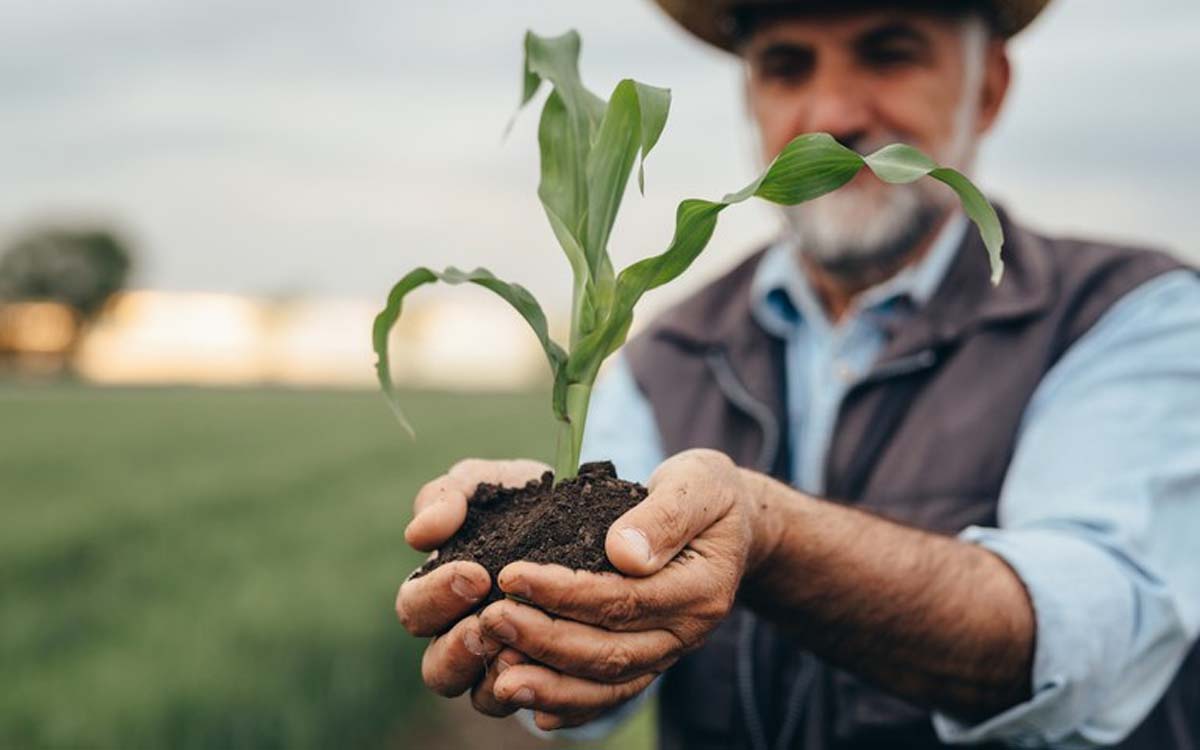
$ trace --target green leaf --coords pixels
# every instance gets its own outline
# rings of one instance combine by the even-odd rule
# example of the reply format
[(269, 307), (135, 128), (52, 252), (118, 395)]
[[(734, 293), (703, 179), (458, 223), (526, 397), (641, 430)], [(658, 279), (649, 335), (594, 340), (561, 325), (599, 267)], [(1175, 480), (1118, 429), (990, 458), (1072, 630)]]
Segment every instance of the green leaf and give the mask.
[[(386, 399), (404, 428), (413, 436), (413, 431), (398, 403), (391, 375), (388, 340), (390, 332), (401, 314), (404, 298), (413, 290), (439, 280), (452, 285), (472, 283), (490, 290), (508, 302), (528, 323), (539, 340), (556, 381), (561, 378), (567, 359), (566, 352), (550, 338), (545, 314), (533, 295), (522, 286), (502, 281), (485, 269), (479, 268), (467, 273), (451, 266), (440, 273), (425, 267), (420, 267), (410, 272), (394, 285), (389, 294), (385, 308), (376, 316), (373, 327), (373, 347), (377, 357), (376, 367), (378, 379)], [(560, 405), (555, 399), (556, 417), (565, 418), (565, 402)]]
[(539, 125), (538, 135), (541, 158), (541, 177), (538, 188), (538, 196), (547, 212), (557, 219), (559, 226), (551, 225), (573, 268), (587, 269), (586, 259), (581, 266), (572, 255), (576, 249), (582, 254), (588, 210), (586, 172), (587, 155), (590, 149), (591, 133), (586, 121), (569, 111), (563, 98), (556, 89), (547, 98)]
[(581, 47), (581, 40), (577, 31), (571, 30), (561, 35), (553, 37), (542, 37), (530, 31), (526, 33), (524, 41), (525, 53), (522, 78), (522, 94), (519, 108), (527, 104), (536, 94), (543, 80), (548, 80), (563, 97), (569, 110), (577, 110), (589, 118), (593, 127), (603, 115), (604, 102), (586, 89), (579, 74), (578, 63)]
[(999, 284), (1003, 276), (1004, 266), (1001, 254), (1004, 240), (1003, 231), (998, 217), (993, 207), (975, 185), (970, 182), (964, 175), (952, 169), (943, 167), (931, 171), (929, 176), (946, 184), (958, 194), (964, 210), (972, 221), (977, 225), (988, 253), (991, 271), (990, 280), (993, 285)]
[(863, 158), (865, 163), (881, 180), (895, 184), (909, 183), (927, 175), (946, 184), (956, 192), (967, 215), (976, 224), (987, 249), (991, 271), (991, 284), (998, 284), (1002, 278), (1003, 266), (1001, 251), (1004, 239), (1002, 229), (996, 212), (980, 191), (962, 174), (952, 169), (938, 166), (932, 159), (913, 147), (902, 144), (891, 144)]
[(813, 199), (839, 188), (854, 178), (863, 165), (862, 157), (839, 143), (825, 132), (800, 135), (789, 142), (758, 179), (738, 192), (725, 196), (721, 202), (728, 204), (739, 203), (754, 195), (779, 204), (792, 205)]
[(584, 252), (571, 230), (547, 202), (543, 202), (543, 207), (554, 233), (565, 253), (572, 270), (573, 284), (570, 338), (570, 345), (573, 347), (584, 331), (589, 331), (595, 323), (595, 313), (592, 303), (592, 296), (586, 292), (592, 279)]
[(539, 196), (570, 230), (580, 246), (587, 217), (587, 195), (586, 166), (594, 133), (604, 113), (605, 102), (583, 86), (578, 67), (581, 42), (578, 33), (573, 30), (556, 37), (542, 37), (528, 31), (525, 38), (525, 57), (521, 106), (525, 105), (536, 93), (542, 80), (549, 80), (554, 88), (544, 107), (539, 127), (542, 173)]
[(556, 37), (542, 37), (530, 32), (526, 34), (521, 107), (530, 102), (544, 78), (554, 86), (543, 107), (538, 130), (541, 170), (538, 193), (551, 227), (571, 266), (573, 277), (572, 321), (570, 339), (573, 345), (595, 321), (595, 295), (588, 291), (613, 276), (611, 265), (590, 263), (585, 252), (585, 236), (589, 217), (587, 172), (588, 156), (605, 110), (605, 102), (585, 88), (579, 75), (578, 64), (581, 42), (577, 32), (571, 31)]
[[(590, 268), (595, 276), (607, 258), (607, 243), (635, 161), (640, 154), (643, 161), (660, 137), (669, 110), (670, 90), (645, 85), (626, 78), (614, 88), (587, 159), (588, 218), (584, 246)], [(639, 184), (645, 184), (640, 171)]]
[(915, 148), (906, 144), (890, 144), (863, 158), (868, 167), (882, 180), (894, 184), (901, 184), (913, 182), (939, 167), (934, 161)]
[(671, 94), (669, 89), (646, 85), (635, 81), (634, 85), (638, 95), (641, 131), (640, 154), (638, 174), (639, 193), (645, 194), (644, 178), (644, 162), (650, 152), (657, 143), (665, 126), (669, 113)]

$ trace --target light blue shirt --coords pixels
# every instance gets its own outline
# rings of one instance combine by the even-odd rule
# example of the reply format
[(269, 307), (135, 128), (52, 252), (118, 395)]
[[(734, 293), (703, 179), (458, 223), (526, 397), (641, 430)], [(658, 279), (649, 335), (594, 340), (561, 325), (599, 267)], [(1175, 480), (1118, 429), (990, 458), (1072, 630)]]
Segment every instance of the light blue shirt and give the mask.
[[(990, 548), (1015, 570), (1030, 593), (1037, 621), (1032, 700), (972, 726), (936, 713), (932, 719), (942, 741), (956, 743), (1002, 740), (1015, 745), (1091, 746), (1116, 742), (1135, 728), (1157, 702), (1200, 632), (1200, 279), (1192, 271), (1176, 271), (1146, 282), (1117, 302), (1043, 377), (1023, 416), (1016, 448), (998, 503), (999, 528), (967, 527), (960, 538)], [(862, 295), (839, 323), (831, 324), (785, 242), (766, 253), (753, 282), (754, 314), (764, 328), (785, 341), (787, 402), (795, 486), (816, 495), (824, 487), (823, 465), (843, 397), (879, 356), (885, 341), (880, 321), (924, 305), (941, 281), (968, 226), (961, 216), (947, 224), (924, 259)], [(584, 444), (585, 460), (609, 458), (624, 478), (644, 482), (664, 457), (652, 410), (619, 356), (594, 392)], [(584, 728), (586, 736), (601, 735), (632, 711), (629, 706)]]

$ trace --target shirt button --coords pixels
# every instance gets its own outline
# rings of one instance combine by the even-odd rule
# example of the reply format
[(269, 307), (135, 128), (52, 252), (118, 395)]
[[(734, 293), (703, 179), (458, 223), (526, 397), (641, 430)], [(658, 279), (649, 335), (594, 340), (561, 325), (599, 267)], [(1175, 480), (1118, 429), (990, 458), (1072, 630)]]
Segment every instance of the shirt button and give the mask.
[(849, 383), (855, 378), (855, 372), (849, 365), (843, 362), (838, 362), (836, 368), (836, 373), (838, 378), (844, 383)]

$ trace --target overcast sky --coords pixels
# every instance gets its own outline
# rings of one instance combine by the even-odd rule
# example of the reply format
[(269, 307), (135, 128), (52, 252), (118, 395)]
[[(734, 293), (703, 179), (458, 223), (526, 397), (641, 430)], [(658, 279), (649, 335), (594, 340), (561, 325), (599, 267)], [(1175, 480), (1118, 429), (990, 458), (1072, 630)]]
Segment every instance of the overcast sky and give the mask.
[[(537, 204), (536, 109), (526, 112), (506, 143), (499, 138), (518, 96), (521, 33), (528, 27), (547, 34), (578, 27), (584, 38), (583, 75), (602, 94), (627, 75), (674, 89), (668, 128), (647, 165), (647, 198), (628, 198), (612, 242), (618, 265), (661, 250), (670, 235), (674, 206), (682, 197), (715, 197), (742, 186), (754, 172), (736, 61), (685, 36), (646, 0), (485, 0), (293, 2), (254, 0), (5, 0), (0, 12), (0, 236), (54, 217), (94, 217), (123, 227), (142, 250), (137, 284), (155, 288), (382, 296), (391, 280), (416, 264), (486, 265), (561, 304), (568, 272)], [(1200, 179), (1200, 4), (1194, 0), (1059, 0), (1014, 45), (1017, 79), (1004, 117), (985, 149), (977, 174), (980, 184), (1021, 218), (1045, 229), (1146, 240), (1200, 261)], [(767, 206), (742, 206), (727, 212), (691, 283), (710, 275), (771, 234), (776, 220)]]

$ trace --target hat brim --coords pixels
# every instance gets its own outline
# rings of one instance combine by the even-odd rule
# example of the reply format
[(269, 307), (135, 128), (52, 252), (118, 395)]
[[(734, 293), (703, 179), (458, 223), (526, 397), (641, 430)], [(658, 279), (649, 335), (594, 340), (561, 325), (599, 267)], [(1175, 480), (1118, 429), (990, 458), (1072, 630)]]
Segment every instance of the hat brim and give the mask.
[[(788, 6), (800, 7), (804, 5), (803, 0), (655, 0), (656, 4), (685, 29), (705, 42), (730, 52), (735, 52), (738, 39), (737, 12), (756, 9), (784, 9)], [(1016, 34), (1029, 25), (1048, 4), (1050, 0), (991, 0), (990, 4), (997, 33), (1007, 38)]]

